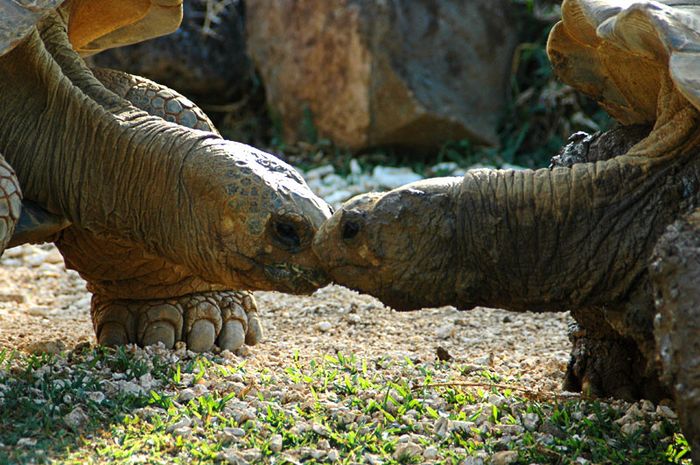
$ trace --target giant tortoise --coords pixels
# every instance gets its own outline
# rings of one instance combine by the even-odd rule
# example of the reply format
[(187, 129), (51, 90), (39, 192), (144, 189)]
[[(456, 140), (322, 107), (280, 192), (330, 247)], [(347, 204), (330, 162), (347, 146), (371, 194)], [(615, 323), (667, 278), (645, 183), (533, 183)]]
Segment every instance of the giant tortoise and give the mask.
[(598, 100), (623, 126), (601, 135), (574, 137), (548, 169), (518, 171), (489, 169), (471, 170), (462, 178), (439, 178), (413, 183), (383, 194), (364, 194), (348, 201), (322, 227), (314, 241), (314, 249), (334, 281), (377, 297), (395, 309), (406, 310), (452, 304), (462, 309), (490, 306), (520, 311), (571, 311), (578, 325), (571, 333), (574, 344), (566, 385), (595, 395), (658, 399), (673, 393), (684, 431), (692, 443), (695, 463), (700, 461), (700, 183), (700, 1), (565, 0), (562, 6), (562, 20), (551, 30), (547, 51), (558, 77)]
[(88, 0), (38, 0), (31, 2), (0, 0), (0, 153), (4, 159), (0, 168), (0, 250), (25, 242), (55, 241), (68, 266), (80, 271), (92, 293), (92, 318), (98, 341), (104, 344), (185, 342), (192, 350), (209, 350), (214, 344), (233, 350), (245, 343), (254, 344), (261, 334), (252, 295), (237, 290), (271, 289), (295, 293), (307, 293), (328, 282), (309, 246), (318, 227), (331, 214), (328, 206), (313, 194), (293, 168), (269, 154), (221, 138), (203, 113), (184, 97), (145, 79), (110, 71), (91, 71), (80, 56), (172, 31), (179, 24), (182, 14), (181, 0), (125, 0), (120, 2)]

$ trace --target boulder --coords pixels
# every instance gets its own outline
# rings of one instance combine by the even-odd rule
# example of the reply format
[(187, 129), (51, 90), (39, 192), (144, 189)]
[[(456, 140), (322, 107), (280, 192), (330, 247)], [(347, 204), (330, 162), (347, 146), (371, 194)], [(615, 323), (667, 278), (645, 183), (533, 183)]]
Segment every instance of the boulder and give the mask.
[(504, 104), (512, 52), (516, 43), (516, 29), (509, 14), (510, 0), (413, 0), (409, 2), (378, 0), (305, 0), (246, 0), (247, 49), (263, 80), (273, 118), (280, 120), (286, 141), (323, 137), (355, 150), (378, 145), (396, 145), (433, 150), (445, 141), (467, 138), (478, 144), (495, 144), (498, 116)]
[(250, 84), (253, 69), (245, 49), (244, 21), (243, 8), (240, 2), (229, 0), (213, 1), (201, 0), (184, 0), (184, 16), (181, 27), (174, 33), (163, 37), (126, 47), (117, 48), (103, 52), (91, 58), (93, 65), (117, 69), (146, 77), (176, 90), (199, 103), (223, 104), (246, 90)]

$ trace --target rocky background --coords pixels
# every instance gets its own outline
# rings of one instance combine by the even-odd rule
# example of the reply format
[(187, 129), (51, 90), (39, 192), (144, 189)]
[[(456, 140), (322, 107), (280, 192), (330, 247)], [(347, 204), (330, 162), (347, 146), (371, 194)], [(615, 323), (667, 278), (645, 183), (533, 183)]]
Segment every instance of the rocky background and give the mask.
[(357, 159), (363, 167), (451, 161), (465, 168), (474, 163), (543, 165), (574, 130), (596, 131), (608, 125), (607, 118), (596, 106), (554, 80), (543, 48), (548, 31), (559, 16), (559, 2), (523, 0), (350, 0), (297, 2), (288, 0), (186, 0), (183, 26), (174, 34), (133, 46), (107, 51), (93, 58), (95, 66), (111, 67), (142, 75), (174, 88), (194, 100), (212, 116), (225, 136), (269, 149), (304, 166), (330, 163), (342, 174), (349, 172), (349, 159)]

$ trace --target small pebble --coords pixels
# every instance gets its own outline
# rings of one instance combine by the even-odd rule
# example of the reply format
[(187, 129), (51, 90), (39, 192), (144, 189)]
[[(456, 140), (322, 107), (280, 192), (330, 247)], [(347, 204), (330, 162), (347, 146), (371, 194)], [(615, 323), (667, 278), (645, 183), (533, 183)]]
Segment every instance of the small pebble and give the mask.
[(67, 426), (74, 430), (78, 430), (89, 420), (87, 415), (80, 406), (77, 406), (69, 413), (64, 416), (64, 421)]
[(525, 429), (531, 432), (535, 431), (538, 427), (540, 422), (540, 418), (537, 414), (533, 412), (529, 412), (522, 416), (522, 423)]
[(244, 429), (236, 427), (233, 428), (227, 427), (225, 428), (224, 429), (224, 433), (231, 436), (238, 437), (242, 437), (246, 434)]
[(326, 332), (330, 330), (332, 328), (332, 324), (330, 322), (326, 321), (322, 321), (317, 324), (317, 328), (322, 332)]
[(661, 416), (667, 419), (674, 420), (678, 419), (677, 418), (677, 414), (669, 407), (665, 405), (659, 405), (656, 409), (656, 413)]
[(175, 423), (167, 427), (166, 432), (170, 433), (174, 431), (179, 428), (188, 427), (192, 424), (192, 420), (187, 416), (183, 416)]
[(466, 458), (459, 464), (462, 465), (484, 465), (484, 459), (480, 457), (470, 456)]
[(270, 440), (270, 450), (275, 453), (279, 453), (282, 449), (283, 445), (283, 438), (281, 435), (277, 434), (273, 436), (272, 436)]
[(497, 452), (491, 456), (491, 465), (507, 465), (515, 463), (518, 459), (518, 451), (501, 451)]
[(423, 452), (423, 458), (427, 460), (433, 460), (437, 459), (438, 455), (438, 450), (437, 448), (433, 446), (428, 446)]
[(87, 393), (87, 397), (92, 401), (99, 404), (103, 402), (105, 398), (105, 394), (101, 392), (97, 391), (92, 391)]
[(37, 443), (37, 439), (33, 438), (20, 438), (17, 442), (17, 447), (34, 447)]
[(420, 445), (408, 442), (410, 443), (401, 443), (397, 444), (393, 457), (396, 460), (403, 462), (407, 462), (413, 460), (417, 457), (422, 456), (423, 451)]
[(640, 430), (645, 427), (645, 423), (641, 421), (634, 421), (636, 422), (626, 423), (621, 426), (621, 431), (624, 435), (629, 436), (636, 434)]

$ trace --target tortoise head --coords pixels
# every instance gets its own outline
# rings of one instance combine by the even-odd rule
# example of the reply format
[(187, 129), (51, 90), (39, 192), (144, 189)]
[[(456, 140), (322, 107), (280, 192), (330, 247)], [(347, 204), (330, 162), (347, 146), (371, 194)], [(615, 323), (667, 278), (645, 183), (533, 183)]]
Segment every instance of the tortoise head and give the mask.
[[(233, 288), (265, 289), (304, 293), (311, 291), (328, 282), (311, 249), (312, 237), (331, 212), (327, 204), (314, 195), (294, 169), (273, 156), (244, 145), (224, 140), (215, 134), (184, 127), (142, 112), (104, 87), (85, 66), (67, 39), (65, 15), (48, 14), (35, 31), (0, 59), (0, 94), (9, 114), (13, 108), (23, 108), (30, 130), (38, 126), (37, 115), (50, 115), (40, 121), (46, 134), (61, 140), (49, 151), (36, 150), (32, 140), (14, 149), (11, 160), (29, 193), (26, 197), (91, 233), (142, 246), (149, 253), (183, 267), (186, 272), (208, 282)], [(80, 189), (74, 189), (72, 176), (57, 176), (31, 167), (44, 159), (58, 159), (87, 173), (79, 182)], [(59, 12), (69, 14), (68, 29), (81, 19), (82, 7), (106, 8), (106, 2), (70, 1)], [(92, 50), (96, 40), (111, 34), (82, 34), (78, 29), (72, 39)], [(57, 98), (40, 98), (48, 82), (54, 82), (62, 90)], [(11, 93), (2, 91), (12, 85), (15, 74), (27, 77)], [(10, 130), (0, 133), (1, 143), (11, 138)], [(30, 186), (46, 186), (47, 178), (58, 181), (48, 189)], [(69, 106), (74, 111), (68, 119), (60, 109)], [(14, 131), (24, 130), (23, 120)]]
[(460, 178), (436, 178), (406, 185), (383, 194), (373, 193), (359, 195), (348, 201), (322, 226), (314, 240), (314, 250), (324, 268), (335, 282), (356, 290), (374, 295), (387, 304), (398, 310), (420, 309), (427, 297), (433, 302), (445, 299), (434, 297), (448, 288), (450, 263), (456, 225), (453, 213), (452, 187)]
[(292, 167), (275, 157), (246, 145), (212, 137), (205, 150), (199, 150), (185, 164), (181, 178), (183, 188), (191, 198), (188, 208), (194, 210), (184, 215), (194, 215), (193, 230), (206, 232), (195, 239), (197, 244), (192, 250), (187, 261), (202, 266), (196, 272), (210, 281), (256, 289), (267, 289), (306, 294), (326, 284), (328, 280), (311, 248), (313, 238), (322, 224), (332, 213), (331, 208), (311, 191), (303, 179)]

